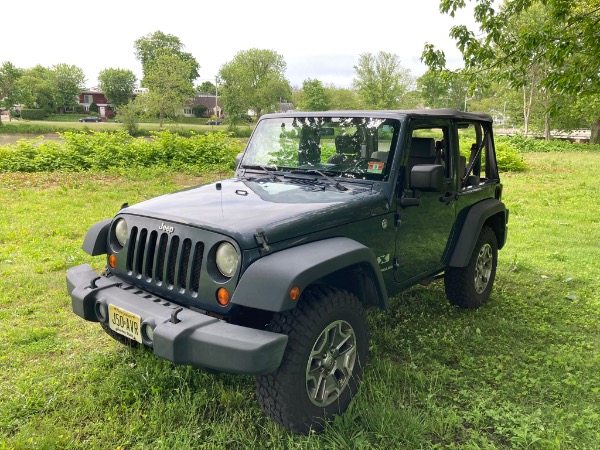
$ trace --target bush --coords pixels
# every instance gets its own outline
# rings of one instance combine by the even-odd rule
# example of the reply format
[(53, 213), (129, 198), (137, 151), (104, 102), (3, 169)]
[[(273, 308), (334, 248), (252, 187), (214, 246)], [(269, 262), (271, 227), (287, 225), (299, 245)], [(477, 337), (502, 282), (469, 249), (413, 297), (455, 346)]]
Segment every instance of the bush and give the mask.
[(535, 152), (562, 152), (585, 151), (600, 151), (600, 145), (596, 144), (582, 143), (571, 143), (570, 141), (557, 139), (552, 139), (548, 141), (525, 137), (522, 135), (518, 135), (513, 137), (501, 137), (497, 138), (497, 141), (502, 142), (510, 142), (511, 145), (519, 151), (524, 153)]
[(148, 167), (164, 167), (183, 171), (204, 172), (219, 170), (228, 171), (235, 169), (235, 157), (243, 148), (243, 142), (222, 132), (203, 135), (193, 133), (188, 139), (167, 131), (153, 133), (153, 139), (134, 138), (124, 131), (110, 132), (93, 132), (89, 134), (70, 132), (60, 133), (65, 142), (44, 141), (42, 137), (32, 140), (21, 140), (13, 146), (0, 147), (0, 172), (41, 172), (95, 170), (104, 171), (114, 169), (124, 170)]
[(515, 172), (527, 170), (527, 167), (523, 159), (523, 157), (519, 152), (516, 147), (509, 142), (504, 142), (500, 141), (495, 144), (497, 162), (499, 170), (502, 172), (510, 171)]
[(25, 120), (43, 120), (45, 116), (46, 115), (44, 110), (40, 109), (21, 109), (21, 118)]

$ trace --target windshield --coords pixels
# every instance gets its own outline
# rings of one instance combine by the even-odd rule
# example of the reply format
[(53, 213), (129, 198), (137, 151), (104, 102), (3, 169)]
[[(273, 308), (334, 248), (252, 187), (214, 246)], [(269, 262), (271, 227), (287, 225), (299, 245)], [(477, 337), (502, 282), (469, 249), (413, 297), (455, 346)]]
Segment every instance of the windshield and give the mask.
[(376, 180), (387, 180), (400, 127), (400, 122), (394, 119), (357, 117), (290, 117), (265, 119), (260, 122), (254, 133), (242, 160), (241, 167), (263, 170), (294, 171), (317, 171), (340, 177)]

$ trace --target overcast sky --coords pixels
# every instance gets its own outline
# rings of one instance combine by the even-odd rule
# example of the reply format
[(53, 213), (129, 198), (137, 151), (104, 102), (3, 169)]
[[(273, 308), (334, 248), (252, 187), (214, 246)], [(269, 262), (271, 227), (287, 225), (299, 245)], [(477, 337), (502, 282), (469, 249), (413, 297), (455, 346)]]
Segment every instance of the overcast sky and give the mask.
[(69, 0), (8, 0), (0, 5), (0, 62), (9, 61), (18, 67), (29, 68), (39, 64), (47, 67), (62, 63), (79, 66), (86, 75), (88, 88), (97, 85), (98, 72), (108, 67), (129, 69), (141, 78), (141, 66), (134, 56), (133, 44), (135, 40), (157, 30), (177, 36), (201, 65), (199, 84), (207, 79), (213, 81), (221, 66), (232, 59), (237, 52), (253, 48), (274, 50), (283, 56), (287, 64), (287, 77), (293, 86), (301, 86), (303, 80), (311, 78), (345, 87), (350, 87), (359, 53), (384, 51), (399, 55), (403, 67), (408, 68), (415, 77), (423, 74), (427, 68), (419, 61), (425, 42), (429, 42), (446, 51), (449, 64), (455, 67), (461, 66), (460, 55), (448, 35), (451, 25), (473, 23), (472, 16), (465, 11), (455, 19), (439, 13), (439, 0), (349, 0), (345, 1), (305, 0), (292, 2), (283, 0), (160, 1), (119, 0), (79, 1)]

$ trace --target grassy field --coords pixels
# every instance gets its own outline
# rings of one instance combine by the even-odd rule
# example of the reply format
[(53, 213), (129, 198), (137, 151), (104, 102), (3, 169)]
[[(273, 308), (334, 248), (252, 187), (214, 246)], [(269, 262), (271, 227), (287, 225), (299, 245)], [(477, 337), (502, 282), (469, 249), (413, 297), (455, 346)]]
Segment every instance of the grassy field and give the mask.
[(105, 260), (86, 256), (80, 246), (90, 224), (113, 215), (124, 201), (133, 203), (158, 194), (211, 180), (179, 174), (141, 171), (124, 175), (78, 173), (72, 174), (0, 174), (0, 388), (0, 448), (17, 449), (151, 449), (215, 448), (219, 449), (446, 448), (600, 449), (600, 189), (597, 175), (600, 171), (600, 154), (593, 152), (525, 154), (530, 171), (504, 175), (504, 199), (511, 211), (508, 246), (500, 252), (499, 268), (491, 301), (478, 311), (460, 311), (447, 304), (441, 283), (415, 287), (392, 300), (392, 310), (369, 314), (371, 336), (370, 359), (361, 390), (347, 413), (319, 435), (294, 436), (277, 427), (261, 413), (253, 397), (254, 381), (249, 377), (211, 374), (159, 360), (146, 350), (130, 350), (112, 341), (99, 327), (73, 315), (65, 286), (66, 268), (86, 261), (101, 270)]

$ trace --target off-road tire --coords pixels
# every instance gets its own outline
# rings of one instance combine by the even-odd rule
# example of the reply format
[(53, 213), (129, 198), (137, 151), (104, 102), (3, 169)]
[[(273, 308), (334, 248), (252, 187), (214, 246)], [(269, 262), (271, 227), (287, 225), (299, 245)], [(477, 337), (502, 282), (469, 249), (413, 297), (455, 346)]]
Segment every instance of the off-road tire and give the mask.
[(111, 337), (120, 343), (133, 348), (137, 348), (141, 345), (137, 341), (133, 340), (122, 335), (109, 328), (109, 325), (101, 322), (100, 324), (105, 332)]
[(446, 296), (452, 304), (463, 308), (476, 309), (488, 300), (493, 286), (497, 265), (498, 248), (496, 236), (491, 227), (483, 226), (470, 259), (468, 265), (460, 268), (450, 267), (444, 272), (444, 280)]
[[(368, 333), (364, 311), (361, 303), (354, 295), (346, 291), (324, 286), (313, 286), (303, 293), (296, 308), (275, 314), (268, 326), (269, 331), (288, 334), (288, 344), (281, 364), (275, 372), (256, 377), (256, 396), (263, 411), (277, 423), (292, 432), (305, 434), (312, 430), (321, 431), (329, 419), (344, 412), (357, 392), (367, 357), (368, 347)], [(320, 394), (337, 387), (341, 392), (334, 392), (323, 401)], [(330, 343), (341, 339), (344, 343), (339, 346), (339, 351), (326, 349), (338, 346)]]

